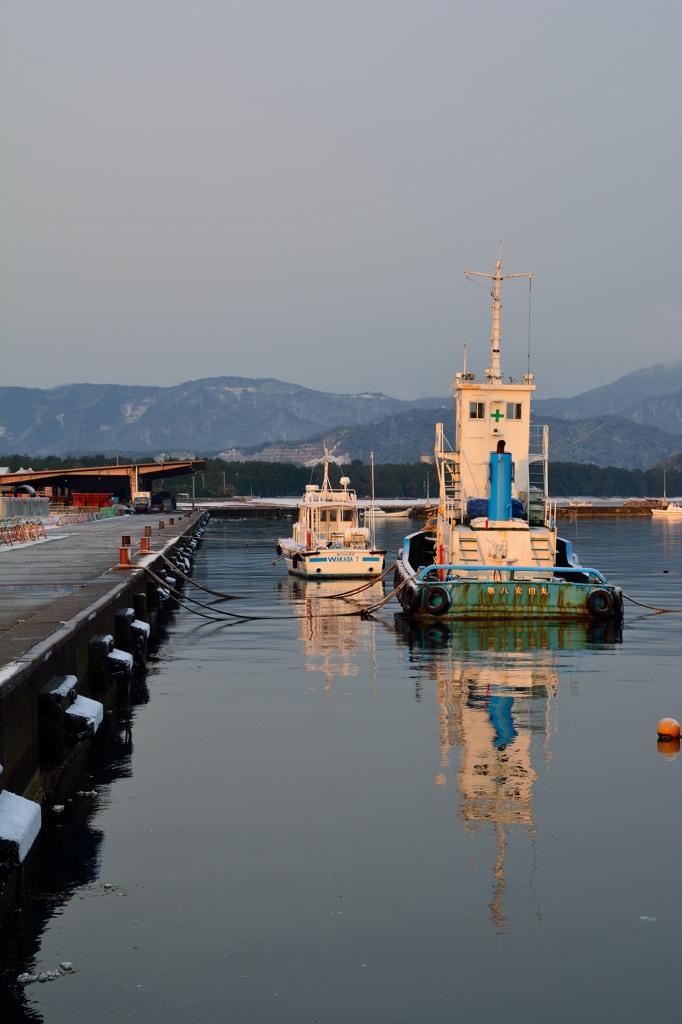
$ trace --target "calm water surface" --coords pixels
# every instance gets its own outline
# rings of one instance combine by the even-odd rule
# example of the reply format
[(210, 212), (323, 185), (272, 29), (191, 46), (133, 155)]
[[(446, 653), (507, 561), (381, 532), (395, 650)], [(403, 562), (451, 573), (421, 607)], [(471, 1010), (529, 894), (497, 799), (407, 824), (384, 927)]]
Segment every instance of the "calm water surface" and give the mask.
[[(351, 599), (319, 600), (339, 585), (300, 584), (273, 563), (277, 524), (212, 520), (194, 564), (194, 579), (239, 598), (217, 607), (255, 617), (214, 622), (181, 609), (172, 616), (127, 725), (116, 711), (58, 799), (66, 805), (62, 815), (48, 812), (39, 847), (28, 860), (22, 913), (3, 912), (3, 981), (11, 1018), (30, 1021), (169, 1022), (188, 1020), (312, 1024), (438, 1024), (442, 1022), (647, 1021), (676, 998), (680, 953), (680, 864), (682, 760), (658, 749), (655, 724), (666, 714), (681, 719), (680, 615), (659, 615), (628, 602), (623, 630), (550, 627), (409, 628), (397, 617), (395, 600), (367, 620), (346, 613), (382, 597), (382, 584)], [(584, 564), (596, 566), (640, 603), (682, 609), (682, 523), (637, 521), (566, 523)], [(66, 960), (76, 971), (53, 982), (17, 987), (12, 983), (22, 969), (51, 970)], [(405, 523), (382, 526), (379, 537), (393, 561)]]

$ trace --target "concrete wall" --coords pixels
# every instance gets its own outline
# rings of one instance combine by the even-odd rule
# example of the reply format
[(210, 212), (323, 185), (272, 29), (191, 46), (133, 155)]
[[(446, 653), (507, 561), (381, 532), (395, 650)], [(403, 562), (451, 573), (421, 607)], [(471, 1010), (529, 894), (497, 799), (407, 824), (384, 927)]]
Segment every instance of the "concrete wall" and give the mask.
[(30, 625), (41, 639), (27, 656), (6, 666), (0, 676), (0, 762), (4, 767), (4, 784), (9, 790), (32, 799), (41, 799), (38, 693), (55, 676), (76, 675), (79, 694), (102, 700), (108, 681), (93, 673), (93, 665), (89, 645), (91, 639), (99, 634), (114, 634), (116, 611), (133, 606), (136, 592), (147, 592), (144, 573), (135, 571), (122, 576), (120, 583), (103, 591), (101, 585), (96, 583), (81, 589), (77, 595), (63, 599), (60, 608), (66, 619), (69, 615), (70, 605), (80, 598), (89, 602), (54, 632), (54, 615), (49, 609), (33, 617)]
[[(12, 661), (9, 649), (7, 663), (0, 667), (0, 762), (4, 767), (4, 785), (8, 790), (31, 799), (40, 800), (44, 794), (41, 772), (39, 693), (53, 677), (71, 675), (78, 679), (78, 694), (105, 702), (110, 680), (101, 674), (99, 665), (93, 658), (90, 643), (97, 636), (117, 634), (116, 613), (125, 609), (134, 609), (142, 596), (155, 623), (158, 587), (149, 580), (143, 569), (139, 569), (94, 580), (60, 601), (59, 614), (64, 617), (55, 630), (54, 608), (50, 605), (33, 616), (24, 628), (35, 635), (36, 645)], [(164, 551), (168, 557), (195, 532), (195, 522), (166, 545)], [(161, 572), (166, 565), (160, 556), (149, 561), (152, 571)]]
[(49, 516), (49, 499), (38, 497), (0, 497), (0, 519), (15, 518), (38, 520), (47, 520)]

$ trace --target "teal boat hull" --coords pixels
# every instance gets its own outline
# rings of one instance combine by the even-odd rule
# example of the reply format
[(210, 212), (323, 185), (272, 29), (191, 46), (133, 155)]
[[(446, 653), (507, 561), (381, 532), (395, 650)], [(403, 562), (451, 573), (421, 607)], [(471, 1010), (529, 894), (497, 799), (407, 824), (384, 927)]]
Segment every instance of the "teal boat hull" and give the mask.
[(597, 570), (578, 566), (556, 567), (551, 577), (548, 573), (533, 573), (533, 567), (501, 566), (495, 570), (482, 566), (431, 565), (419, 568), (411, 565), (404, 553), (396, 564), (393, 584), (404, 613), (421, 618), (453, 620), (617, 620), (623, 619), (623, 597), (621, 588), (609, 584)]

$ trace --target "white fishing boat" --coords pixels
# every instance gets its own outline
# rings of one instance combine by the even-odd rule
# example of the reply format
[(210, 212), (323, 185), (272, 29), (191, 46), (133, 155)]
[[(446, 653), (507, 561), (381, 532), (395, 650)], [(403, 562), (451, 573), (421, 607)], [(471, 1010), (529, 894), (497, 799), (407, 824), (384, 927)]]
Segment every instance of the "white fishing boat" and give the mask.
[(670, 501), (665, 507), (659, 508), (652, 508), (651, 512), (653, 516), (659, 516), (671, 518), (682, 517), (682, 506)]
[(663, 474), (663, 502), (668, 502), (661, 507), (652, 507), (651, 511), (653, 516), (660, 516), (670, 518), (675, 518), (682, 515), (682, 506), (671, 501), (667, 501), (666, 488), (666, 473), (664, 469)]
[(411, 513), (411, 509), (405, 509), (387, 510), (380, 508), (371, 508), (371, 507), (364, 510), (364, 515), (366, 519), (374, 518), (377, 519), (398, 519), (409, 518)]
[(321, 485), (309, 484), (298, 507), (298, 520), (293, 526), (291, 538), (280, 538), (277, 543), (277, 553), (284, 557), (289, 573), (299, 577), (320, 579), (378, 577), (383, 573), (386, 551), (377, 549), (371, 529), (360, 525), (356, 493), (350, 486), (350, 478), (341, 475), (338, 488), (333, 488), (329, 479), (329, 456), (326, 448), (323, 463), (323, 480)]
[(492, 284), (492, 328), (490, 365), (480, 383), (465, 365), (454, 385), (456, 413), (456, 445), (447, 442), (443, 423), (436, 426), (435, 458), (439, 479), (438, 508), (423, 530), (406, 537), (397, 563), (394, 581), (403, 610), (412, 616), (453, 619), (621, 619), (623, 612), (622, 589), (609, 584), (598, 569), (581, 566), (570, 542), (556, 534), (556, 504), (548, 496), (548, 427), (531, 424), (531, 396), (535, 389), (533, 373), (527, 372), (518, 381), (503, 378), (500, 359), (500, 297), (502, 281), (532, 274), (503, 274), (499, 256), (494, 274), (465, 271), (467, 277), (487, 278)]

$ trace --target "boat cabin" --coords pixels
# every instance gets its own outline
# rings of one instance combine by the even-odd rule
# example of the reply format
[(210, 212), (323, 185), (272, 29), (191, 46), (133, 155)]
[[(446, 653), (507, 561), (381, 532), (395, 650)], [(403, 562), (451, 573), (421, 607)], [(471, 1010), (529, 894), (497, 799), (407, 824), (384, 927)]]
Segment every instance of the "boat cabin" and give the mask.
[(341, 490), (332, 491), (326, 471), (322, 488), (316, 484), (310, 484), (306, 486), (304, 498), (299, 507), (299, 518), (293, 527), (293, 540), (308, 549), (320, 546), (364, 547), (369, 539), (369, 530), (359, 525), (356, 493), (349, 487), (350, 479), (344, 475), (340, 480)]

